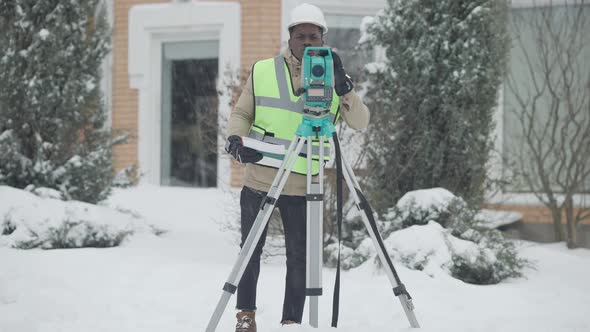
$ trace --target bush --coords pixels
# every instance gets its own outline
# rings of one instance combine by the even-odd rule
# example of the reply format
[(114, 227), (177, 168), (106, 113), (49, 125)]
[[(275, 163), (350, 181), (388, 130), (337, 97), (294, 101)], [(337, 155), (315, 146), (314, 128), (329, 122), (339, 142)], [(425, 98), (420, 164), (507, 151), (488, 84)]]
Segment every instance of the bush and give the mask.
[[(506, 239), (500, 231), (487, 228), (476, 210), (470, 207), (464, 200), (441, 188), (412, 192), (402, 198), (396, 207), (390, 209), (384, 222), (390, 222), (389, 229), (401, 229), (416, 225), (422, 225), (429, 221), (433, 221), (446, 228), (450, 237), (471, 242), (477, 245), (477, 251), (466, 255), (453, 250), (451, 259), (446, 267), (452, 276), (469, 283), (480, 284), (494, 284), (510, 277), (521, 277), (523, 268), (531, 265), (528, 261), (518, 256), (517, 248), (513, 241)], [(436, 203), (424, 203), (432, 200), (422, 198), (429, 195), (435, 198)], [(417, 203), (417, 197), (422, 199), (422, 203)]]
[[(107, 225), (96, 225), (89, 221), (83, 220), (71, 221), (73, 220), (65, 220), (57, 226), (48, 226), (44, 234), (38, 233), (34, 230), (30, 228), (23, 230), (30, 235), (17, 239), (11, 243), (11, 247), (19, 249), (30, 249), (34, 248), (51, 249), (81, 248), (88, 247), (104, 248), (109, 247), (119, 246), (126, 238), (134, 233), (132, 230), (112, 228)], [(5, 223), (1, 225), (2, 235), (11, 235), (17, 230), (17, 226), (6, 217)], [(18, 228), (27, 228), (23, 224)]]
[(0, 246), (6, 246), (21, 249), (39, 248), (44, 249), (94, 247), (111, 247), (119, 245), (130, 236), (138, 233), (160, 235), (162, 231), (147, 223), (140, 217), (128, 211), (113, 210), (109, 208), (76, 201), (65, 202), (54, 196), (60, 192), (43, 188), (35, 188), (34, 192), (45, 197), (39, 197), (32, 193), (5, 186), (0, 186), (0, 196), (4, 198), (0, 209)]
[[(487, 228), (485, 221), (479, 216), (478, 211), (469, 207), (466, 202), (442, 188), (415, 191), (407, 194), (380, 219), (379, 226), (388, 252), (392, 258), (410, 269), (422, 270), (434, 277), (441, 272), (468, 283), (479, 284), (495, 284), (511, 277), (521, 277), (523, 268), (532, 265), (526, 259), (519, 257), (516, 245), (513, 241), (506, 239), (500, 231)], [(375, 249), (371, 239), (365, 236), (358, 246), (343, 245), (342, 256), (342, 265), (344, 269), (356, 267), (375, 255)], [(336, 264), (337, 244), (326, 247), (327, 260), (332, 265)], [(376, 256), (375, 261), (380, 265)]]
[(110, 192), (113, 169), (111, 157), (112, 134), (106, 121), (108, 112), (104, 104), (100, 89), (101, 65), (110, 48), (110, 33), (104, 10), (100, 10), (101, 0), (81, 1), (0, 1), (0, 119), (0, 184), (22, 189), (30, 185), (52, 188), (61, 191), (64, 199), (80, 200), (95, 203), (105, 199)]
[(486, 164), (493, 145), (494, 114), (498, 91), (504, 75), (509, 46), (506, 20), (508, 5), (505, 0), (452, 0), (424, 1), (418, 0), (396, 1), (390, 0), (384, 10), (365, 25), (366, 33), (362, 39), (369, 49), (382, 48), (384, 52), (377, 62), (367, 65), (368, 80), (365, 100), (371, 110), (371, 122), (366, 139), (367, 163), (371, 201), (377, 211), (382, 212), (405, 193), (421, 188), (444, 187), (474, 203), (482, 202), (487, 172)]

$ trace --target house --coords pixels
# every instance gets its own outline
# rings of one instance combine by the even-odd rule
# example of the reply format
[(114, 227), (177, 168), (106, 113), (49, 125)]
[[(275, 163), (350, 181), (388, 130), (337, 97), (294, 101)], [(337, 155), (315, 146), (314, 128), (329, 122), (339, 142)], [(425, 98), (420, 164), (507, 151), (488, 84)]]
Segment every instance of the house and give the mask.
[[(241, 73), (242, 79), (256, 60), (273, 56), (286, 46), (288, 35), (286, 24), (290, 10), (302, 2), (312, 3), (323, 9), (329, 26), (328, 44), (344, 49), (349, 48), (358, 40), (360, 23), (364, 16), (375, 15), (385, 4), (386, 0), (239, 0), (181, 1), (145, 0), (103, 0), (113, 31), (113, 51), (105, 63), (103, 87), (109, 108), (112, 128), (129, 134), (129, 143), (114, 148), (114, 160), (117, 171), (136, 164), (145, 182), (161, 185), (228, 188), (240, 184), (241, 168), (233, 164), (227, 154), (223, 153), (224, 133), (220, 131), (230, 112), (232, 97), (231, 89), (237, 85), (235, 77)], [(525, 238), (550, 240), (552, 235), (550, 214), (529, 193), (499, 193), (489, 203), (523, 213), (523, 220), (518, 231)], [(503, 105), (501, 101), (498, 111), (498, 148), (502, 151), (503, 133)], [(512, 1), (518, 6), (532, 6), (533, 0)], [(579, 242), (590, 245), (590, 229)]]

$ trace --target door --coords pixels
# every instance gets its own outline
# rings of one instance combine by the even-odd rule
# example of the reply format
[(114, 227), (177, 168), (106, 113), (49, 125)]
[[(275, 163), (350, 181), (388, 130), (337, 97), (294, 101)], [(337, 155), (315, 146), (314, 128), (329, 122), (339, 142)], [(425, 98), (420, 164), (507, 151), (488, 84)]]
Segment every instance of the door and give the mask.
[(161, 184), (172, 186), (199, 187), (217, 187), (217, 161), (218, 109), (217, 87), (218, 67), (218, 41), (191, 41), (189, 42), (175, 42), (163, 43), (162, 52), (162, 91), (161, 124)]

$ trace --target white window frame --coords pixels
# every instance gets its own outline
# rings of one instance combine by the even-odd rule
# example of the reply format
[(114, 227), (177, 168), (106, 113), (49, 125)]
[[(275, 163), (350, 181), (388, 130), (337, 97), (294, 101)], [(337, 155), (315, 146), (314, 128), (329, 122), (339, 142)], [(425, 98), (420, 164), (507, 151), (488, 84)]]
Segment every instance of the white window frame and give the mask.
[[(162, 4), (146, 4), (133, 6), (129, 13), (128, 73), (131, 88), (138, 89), (138, 154), (139, 168), (142, 175), (141, 181), (157, 185), (161, 185), (161, 109), (162, 44), (168, 42), (209, 40), (214, 39), (219, 41), (218, 72), (220, 76), (217, 88), (222, 89), (223, 80), (222, 76), (227, 70), (236, 71), (240, 68), (241, 20), (239, 3), (233, 2), (173, 2)], [(224, 141), (222, 130), (220, 130), (217, 139), (218, 153), (217, 174), (218, 178), (217, 187), (223, 189), (230, 189), (231, 160), (229, 156), (223, 151)], [(230, 96), (225, 94), (219, 97), (219, 123), (230, 115)]]
[[(500, 87), (498, 102), (498, 106), (494, 116), (496, 123), (494, 134), (495, 138), (494, 147), (497, 152), (493, 154), (488, 169), (489, 174), (494, 178), (502, 178), (504, 167), (502, 160), (504, 156), (503, 145), (503, 134), (504, 128), (503, 124), (504, 104), (503, 94), (504, 88), (504, 82)], [(535, 206), (544, 206), (543, 202), (533, 193), (504, 191), (498, 188), (492, 188), (488, 194), (486, 202), (493, 204), (503, 204)], [(511, 5), (511, 9), (526, 8), (530, 8), (544, 6), (558, 6), (566, 4), (579, 4), (580, 0), (512, 0)], [(590, 201), (590, 194), (578, 194), (573, 197), (575, 206), (587, 206)], [(563, 199), (562, 195), (557, 195), (559, 199)]]
[[(100, 85), (100, 87), (104, 100), (107, 116), (105, 126), (112, 127), (112, 86), (113, 66), (112, 45), (111, 50), (104, 58), (101, 66), (102, 74)], [(95, 11), (95, 17), (98, 15), (100, 10), (105, 9), (107, 21), (112, 33), (114, 24), (113, 0), (101, 0)]]

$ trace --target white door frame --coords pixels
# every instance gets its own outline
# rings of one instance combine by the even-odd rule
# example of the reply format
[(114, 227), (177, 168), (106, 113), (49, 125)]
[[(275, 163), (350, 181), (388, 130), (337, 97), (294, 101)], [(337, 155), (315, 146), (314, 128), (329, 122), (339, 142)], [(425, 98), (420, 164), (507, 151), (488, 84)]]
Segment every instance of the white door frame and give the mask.
[[(131, 87), (138, 90), (138, 159), (142, 182), (159, 185), (161, 180), (161, 109), (162, 45), (167, 42), (213, 40), (219, 40), (218, 90), (223, 89), (223, 74), (228, 71), (235, 72), (240, 68), (240, 7), (238, 3), (228, 2), (183, 2), (181, 3), (149, 4), (133, 6), (129, 13), (128, 73)], [(230, 158), (223, 152), (224, 140), (223, 134), (224, 128), (220, 128), (218, 138), (218, 158), (217, 171), (219, 188), (230, 188)], [(224, 93), (219, 99), (219, 123), (230, 115), (230, 96)]]

